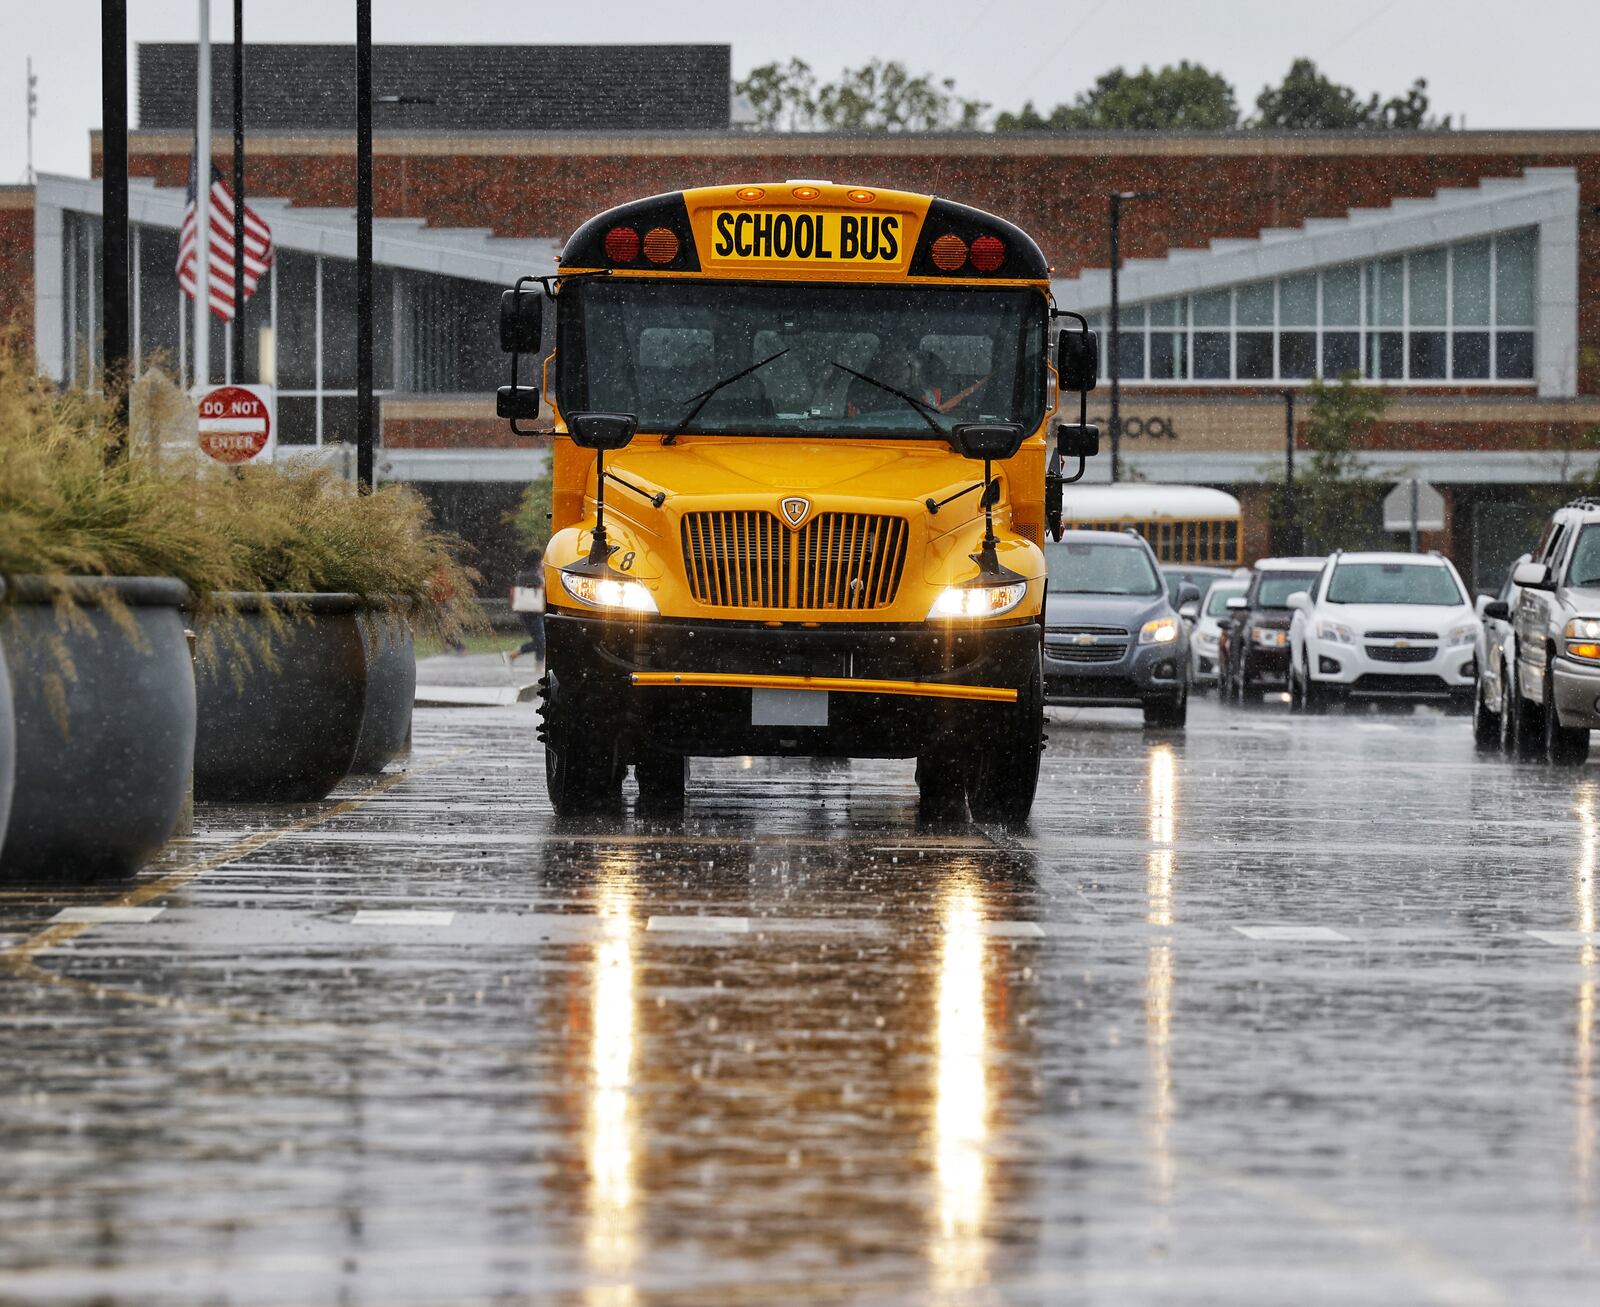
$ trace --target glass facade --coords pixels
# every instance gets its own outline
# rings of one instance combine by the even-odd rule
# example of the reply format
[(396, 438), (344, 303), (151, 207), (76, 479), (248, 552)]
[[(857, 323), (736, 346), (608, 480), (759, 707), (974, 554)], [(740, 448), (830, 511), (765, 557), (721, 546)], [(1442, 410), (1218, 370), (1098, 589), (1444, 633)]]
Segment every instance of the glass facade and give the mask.
[[(250, 377), (277, 386), (279, 439), (291, 445), (353, 441), (355, 434), (355, 262), (278, 248), (271, 270), (246, 305), (247, 338), (255, 360)], [(381, 267), (374, 268), (374, 384), (376, 393), (489, 393), (500, 383), (504, 362), (497, 335), (499, 285)], [(132, 349), (141, 369), (159, 365), (188, 387), (193, 384), (193, 305), (176, 284), (177, 231), (135, 224), (132, 229)], [(70, 212), (64, 215), (65, 379), (72, 384), (92, 384), (100, 367), (99, 279), (102, 223), (98, 217)], [(239, 379), (227, 326), (213, 315), (209, 318), (211, 385)]]
[[(1533, 382), (1537, 260), (1536, 229), (1529, 228), (1389, 257), (1162, 300), (1127, 304), (1120, 311), (1119, 369), (1122, 380), (1155, 383), (1276, 383), (1355, 374), (1367, 382), (1525, 384)], [(1105, 314), (1091, 316), (1091, 325), (1104, 332)], [(1109, 374), (1108, 341), (1103, 368)]]

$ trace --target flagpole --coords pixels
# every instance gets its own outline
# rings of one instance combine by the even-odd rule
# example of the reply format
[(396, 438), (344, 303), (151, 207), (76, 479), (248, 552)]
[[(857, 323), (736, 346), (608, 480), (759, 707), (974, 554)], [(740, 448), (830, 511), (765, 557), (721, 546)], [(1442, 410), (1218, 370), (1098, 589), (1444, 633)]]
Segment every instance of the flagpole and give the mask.
[(247, 352), (248, 335), (245, 313), (245, 192), (244, 169), (244, 91), (243, 0), (233, 0), (234, 31), (233, 64), (233, 159), (234, 301), (233, 336), (234, 381), (249, 382), (252, 378)]
[(196, 250), (194, 316), (194, 364), (193, 383), (196, 388), (208, 387), (210, 383), (209, 345), (211, 166), (211, 73), (209, 0), (199, 0), (199, 40), (197, 48), (197, 95), (195, 179), (196, 203), (195, 222)]
[(125, 0), (102, 0), (102, 96), (103, 100), (102, 167), (103, 204), (102, 299), (104, 379), (112, 389), (119, 417), (126, 421), (129, 390), (129, 227), (126, 12)]
[(356, 0), (357, 160), (356, 178), (357, 330), (357, 480), (362, 491), (372, 490), (374, 465), (373, 358), (373, 254), (372, 245), (373, 199), (371, 42), (372, 0)]

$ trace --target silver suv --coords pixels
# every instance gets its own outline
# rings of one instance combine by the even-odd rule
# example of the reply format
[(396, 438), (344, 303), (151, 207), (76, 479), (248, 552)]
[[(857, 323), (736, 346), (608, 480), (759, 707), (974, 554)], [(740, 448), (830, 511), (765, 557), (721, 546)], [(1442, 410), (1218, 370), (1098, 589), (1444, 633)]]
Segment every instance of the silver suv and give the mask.
[[(1600, 726), (1600, 499), (1580, 498), (1555, 512), (1530, 559), (1516, 566), (1511, 579), (1520, 592), (1515, 611), (1508, 614), (1512, 627), (1512, 645), (1502, 686), (1502, 719), (1513, 753), (1522, 758), (1542, 757), (1556, 765), (1577, 765), (1587, 760), (1590, 730)], [(1484, 615), (1499, 615), (1490, 604)]]

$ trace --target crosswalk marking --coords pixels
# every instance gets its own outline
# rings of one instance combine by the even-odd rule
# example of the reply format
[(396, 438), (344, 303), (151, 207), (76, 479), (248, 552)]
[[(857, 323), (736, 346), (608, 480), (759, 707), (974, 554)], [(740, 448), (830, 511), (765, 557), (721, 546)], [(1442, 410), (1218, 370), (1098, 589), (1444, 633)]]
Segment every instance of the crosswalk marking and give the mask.
[(51, 920), (57, 923), (100, 924), (129, 923), (140, 924), (152, 922), (165, 911), (164, 907), (85, 906), (62, 909)]
[(1350, 942), (1350, 937), (1340, 932), (1327, 927), (1302, 925), (1265, 925), (1261, 926), (1233, 926), (1234, 930), (1247, 938), (1268, 942)]
[(1528, 936), (1550, 945), (1565, 946), (1580, 946), (1592, 943), (1600, 943), (1600, 931), (1570, 930), (1529, 930), (1524, 932)]
[(724, 933), (748, 933), (750, 928), (749, 918), (743, 917), (719, 916), (681, 916), (651, 915), (646, 923), (648, 932)]
[(454, 920), (455, 912), (446, 910), (404, 909), (363, 909), (356, 912), (351, 920), (353, 925), (383, 926), (387, 925), (410, 926), (449, 926)]

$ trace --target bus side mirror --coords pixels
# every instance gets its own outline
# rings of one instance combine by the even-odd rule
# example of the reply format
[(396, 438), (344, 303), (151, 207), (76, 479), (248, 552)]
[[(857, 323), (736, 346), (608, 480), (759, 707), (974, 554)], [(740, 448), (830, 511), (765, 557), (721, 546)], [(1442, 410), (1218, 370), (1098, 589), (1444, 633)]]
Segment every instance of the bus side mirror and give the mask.
[(1092, 330), (1061, 331), (1058, 341), (1057, 373), (1061, 391), (1085, 393), (1096, 388), (1099, 368), (1098, 336)]
[(526, 291), (519, 288), (502, 292), (500, 309), (499, 332), (502, 351), (513, 354), (537, 352), (541, 343), (543, 301), (542, 292), (537, 289)]
[(534, 279), (522, 276), (513, 289), (504, 291), (501, 298), (499, 332), (502, 350), (511, 355), (511, 385), (497, 388), (496, 411), (498, 417), (509, 420), (512, 433), (520, 435), (536, 434), (536, 430), (520, 428), (517, 422), (536, 420), (540, 411), (540, 391), (537, 385), (518, 384), (518, 359), (520, 355), (535, 353), (540, 348), (542, 325), (542, 292), (536, 282), (532, 290), (524, 290), (525, 285)]
[(1009, 459), (1017, 453), (1024, 435), (1021, 424), (1005, 422), (987, 423), (957, 423), (951, 432), (957, 449), (966, 459), (987, 461)]
[(1057, 453), (1060, 458), (1084, 458), (1097, 456), (1099, 452), (1100, 430), (1097, 425), (1088, 423), (1076, 424), (1061, 423), (1056, 429)]
[(574, 443), (581, 448), (602, 452), (623, 449), (633, 440), (637, 425), (637, 416), (630, 414), (595, 412), (573, 413), (569, 419), (569, 434)]

